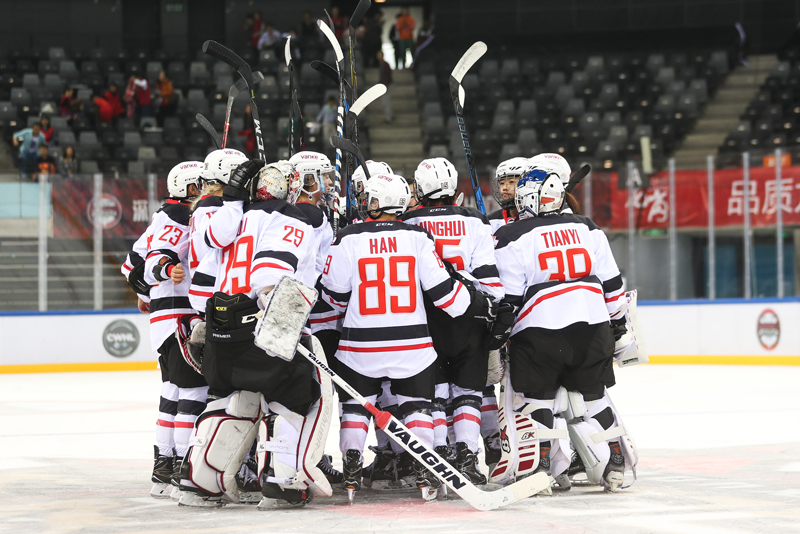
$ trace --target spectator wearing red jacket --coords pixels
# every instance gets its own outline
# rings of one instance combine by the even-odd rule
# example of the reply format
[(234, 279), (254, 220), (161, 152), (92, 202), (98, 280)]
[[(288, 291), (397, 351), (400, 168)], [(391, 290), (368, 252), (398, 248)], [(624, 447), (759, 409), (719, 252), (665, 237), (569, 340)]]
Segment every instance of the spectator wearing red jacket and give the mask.
[(111, 83), (108, 90), (104, 94), (103, 98), (108, 102), (111, 107), (111, 113), (112, 119), (117, 117), (125, 113), (125, 110), (121, 102), (119, 94), (118, 87), (115, 83)]
[(148, 117), (153, 117), (153, 110), (149, 83), (145, 77), (141, 75), (137, 75), (135, 78), (134, 83), (136, 90), (136, 100), (138, 107), (139, 118)]
[(54, 134), (54, 129), (50, 122), (49, 116), (45, 115), (40, 118), (41, 132), (45, 135), (46, 143), (50, 146), (52, 146), (54, 142), (53, 138)]

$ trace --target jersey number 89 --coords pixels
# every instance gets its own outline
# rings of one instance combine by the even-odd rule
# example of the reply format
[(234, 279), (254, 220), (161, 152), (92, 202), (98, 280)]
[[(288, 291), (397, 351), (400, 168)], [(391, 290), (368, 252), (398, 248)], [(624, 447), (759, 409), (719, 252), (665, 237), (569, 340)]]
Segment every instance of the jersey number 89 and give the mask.
[(363, 258), (358, 261), (359, 280), (359, 311), (362, 316), (387, 314), (387, 288), (397, 288), (408, 291), (408, 298), (403, 300), (407, 305), (401, 304), (400, 294), (389, 296), (389, 310), (393, 313), (413, 313), (416, 309), (417, 284), (415, 276), (416, 270), (415, 265), (417, 259), (413, 256), (390, 256), (388, 260), (388, 285), (386, 278), (387, 257), (373, 257)]

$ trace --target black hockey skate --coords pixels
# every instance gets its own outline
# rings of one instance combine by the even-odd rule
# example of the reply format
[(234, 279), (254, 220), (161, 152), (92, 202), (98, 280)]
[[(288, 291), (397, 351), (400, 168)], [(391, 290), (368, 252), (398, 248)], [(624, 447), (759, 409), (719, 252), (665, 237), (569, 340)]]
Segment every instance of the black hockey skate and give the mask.
[(373, 462), (363, 470), (363, 485), (377, 491), (396, 489), (402, 488), (402, 484), (397, 477), (395, 456), (391, 449), (379, 449), (376, 447), (370, 447), (375, 454)]
[(486, 477), (480, 471), (478, 467), (478, 459), (476, 454), (470, 451), (466, 443), (459, 442), (455, 445), (457, 450), (455, 464), (456, 469), (468, 478), (475, 485), (484, 485), (487, 481)]
[(439, 489), (442, 485), (440, 480), (433, 475), (424, 465), (417, 461), (414, 461), (413, 467), (415, 476), (415, 486), (421, 490), (423, 500), (427, 502), (433, 501), (437, 498)]
[(161, 499), (165, 499), (169, 498), (172, 490), (173, 465), (174, 459), (172, 456), (164, 456), (159, 454), (158, 446), (154, 446), (154, 465), (151, 480), (154, 483), (150, 491), (150, 495), (155, 498)]
[(239, 504), (259, 504), (262, 499), (261, 487), (258, 482), (258, 460), (252, 449), (246, 459), (235, 476), (235, 480), (239, 491)]
[(343, 482), (343, 474), (332, 466), (332, 457), (329, 455), (323, 455), (317, 466), (324, 474), (331, 485), (335, 484), (339, 484)]
[(173, 471), (171, 479), (172, 488), (171, 490), (170, 497), (172, 500), (179, 501), (181, 494), (180, 484), (183, 468), (182, 470), (183, 461), (184, 459), (176, 455), (173, 461)]
[(622, 455), (620, 445), (618, 441), (609, 442), (609, 446), (611, 453), (609, 461), (604, 471), (603, 480), (604, 478), (604, 488), (610, 492), (615, 492), (618, 488), (622, 486), (624, 479), (624, 466), (625, 468), (624, 456)]
[(415, 484), (416, 476), (414, 469), (415, 459), (407, 452), (402, 452), (398, 457), (396, 461), (397, 478), (400, 483), (402, 488), (413, 488), (417, 486)]
[(485, 454), (485, 461), (490, 474), (502, 457), (502, 451), (500, 447), (500, 433), (498, 432), (491, 436), (484, 438)]
[(360, 451), (353, 449), (349, 449), (345, 454), (343, 461), (343, 479), (342, 486), (347, 490), (349, 503), (352, 504), (355, 492), (361, 490), (362, 478), (363, 457)]

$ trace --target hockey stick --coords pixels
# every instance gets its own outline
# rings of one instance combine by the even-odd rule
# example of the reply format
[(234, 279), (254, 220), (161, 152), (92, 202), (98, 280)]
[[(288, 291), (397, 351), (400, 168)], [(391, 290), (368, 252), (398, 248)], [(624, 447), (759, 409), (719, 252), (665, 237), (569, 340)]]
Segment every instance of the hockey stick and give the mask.
[(577, 171), (573, 174), (568, 183), (565, 189), (567, 193), (571, 193), (575, 188), (591, 171), (591, 167), (589, 164), (585, 164)]
[(319, 369), (326, 374), (344, 391), (363, 406), (374, 416), (377, 426), (383, 430), (400, 446), (408, 452), (434, 475), (473, 507), (479, 510), (487, 511), (511, 504), (535, 494), (549, 487), (551, 483), (550, 476), (543, 472), (537, 473), (520, 481), (492, 492), (486, 492), (479, 489), (433, 450), (416, 438), (410, 430), (388, 412), (378, 409), (302, 345), (298, 344), (296, 350)]
[[(339, 137), (344, 137), (344, 109), (345, 89), (343, 72), (344, 64), (344, 60), (342, 51), (333, 31), (320, 20), (318, 20), (318, 26), (329, 41), (334, 50), (337, 63), (337, 70), (340, 94), (339, 99), (337, 122), (337, 132)], [(334, 199), (333, 228), (334, 238), (338, 232), (340, 214), (342, 207), (341, 201), (342, 181), (342, 153), (340, 149), (336, 149), (336, 155), (335, 174), (334, 185), (335, 195)], [(347, 177), (345, 174), (345, 181)]]
[[(230, 87), (226, 109), (226, 114), (222, 140), (222, 144), (221, 148), (226, 148), (230, 123), (231, 110), (235, 99), (238, 94), (247, 89), (247, 85), (244, 79), (240, 78)], [(262, 73), (258, 71), (254, 72), (252, 77), (254, 86), (262, 81), (264, 77)]]
[(245, 81), (248, 90), (250, 94), (252, 119), (254, 124), (256, 142), (259, 158), (266, 163), (266, 155), (264, 145), (264, 138), (258, 113), (253, 82), (253, 76), (251, 68), (244, 60), (228, 48), (213, 40), (208, 40), (201, 45), (203, 52), (229, 65), (235, 69)]
[[(339, 82), (339, 78), (336, 69), (327, 64), (322, 61), (317, 60), (313, 60), (310, 64), (312, 68), (316, 70), (334, 82), (338, 84)], [(349, 87), (349, 83), (344, 79), (346, 87)]]
[[(349, 35), (350, 69), (350, 73), (352, 92), (352, 98), (354, 102), (358, 99), (357, 83), (357, 78), (355, 70), (355, 61), (354, 57), (355, 45), (355, 36), (357, 28), (361, 20), (371, 6), (371, 0), (360, 0), (349, 21)], [(352, 123), (347, 125), (346, 132), (348, 136), (353, 142), (358, 143), (358, 128), (357, 121), (354, 119)], [(354, 173), (356, 165), (352, 157), (348, 157), (347, 161), (348, 165), (348, 173)]]
[[(356, 121), (362, 111), (369, 105), (387, 92), (386, 86), (382, 84), (376, 84), (363, 93), (351, 106), (347, 114), (345, 131), (356, 131)], [(357, 139), (351, 139), (354, 143), (357, 143)], [(362, 163), (363, 163), (363, 160), (358, 160)]]
[(209, 122), (207, 118), (200, 113), (196, 113), (196, 119), (200, 126), (207, 131), (217, 149), (223, 148), (222, 141), (218, 133), (213, 125)]
[(467, 166), (472, 186), (475, 193), (476, 201), (479, 210), (485, 215), (486, 211), (476, 169), (471, 150), (463, 114), (465, 94), (461, 81), (470, 68), (487, 52), (487, 46), (479, 40), (471, 46), (458, 62), (451, 74), (449, 81), (450, 92), (457, 118), (459, 128), (467, 162)]
[[(355, 156), (357, 160), (364, 162), (366, 161), (360, 149), (351, 141), (345, 138), (336, 136), (330, 136), (330, 143), (338, 152), (345, 151)], [(370, 177), (369, 171), (366, 165), (361, 166), (362, 167), (368, 180)]]
[(335, 31), (335, 27), (332, 18), (327, 10), (328, 9), (323, 9), (323, 10), (326, 15), (328, 19), (329, 27), (332, 30), (330, 31)]
[(284, 51), (285, 61), (288, 69), (290, 82), (290, 94), (291, 100), (289, 114), (290, 123), (289, 124), (289, 151), (290, 156), (295, 155), (295, 149), (294, 145), (295, 139), (295, 119), (296, 117), (295, 110), (300, 108), (297, 103), (297, 98), (294, 87), (294, 67), (291, 55), (291, 50), (290, 46), (291, 40), (291, 36), (287, 36)]

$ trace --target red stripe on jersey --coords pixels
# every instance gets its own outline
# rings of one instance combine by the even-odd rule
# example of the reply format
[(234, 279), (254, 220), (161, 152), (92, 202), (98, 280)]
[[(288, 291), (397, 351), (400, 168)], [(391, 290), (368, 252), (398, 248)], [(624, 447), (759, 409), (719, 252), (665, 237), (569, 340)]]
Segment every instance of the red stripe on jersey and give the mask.
[(344, 345), (345, 346), (340, 345), (338, 350), (342, 351), (361, 352), (380, 352), (414, 350), (433, 347), (433, 343), (431, 342), (413, 345), (401, 346), (362, 347), (352, 347)]
[(405, 426), (410, 429), (416, 427), (424, 428), (433, 429), (434, 426), (432, 422), (421, 420), (413, 420), (408, 422)]
[(172, 315), (167, 315), (155, 317), (151, 317), (150, 319), (150, 323), (179, 318), (187, 314), (170, 314)]
[(615, 301), (624, 296), (624, 292), (614, 297), (609, 298), (605, 298), (605, 302), (608, 303)]
[(531, 312), (536, 305), (546, 300), (572, 291), (583, 289), (602, 295), (604, 294), (601, 289), (595, 287), (582, 285), (575, 285), (556, 291), (552, 292), (542, 296), (535, 300), (531, 306), (517, 318), (517, 322), (521, 321), (526, 316)]
[(330, 317), (325, 318), (311, 319), (308, 321), (312, 324), (317, 324), (327, 322), (335, 321), (343, 317), (345, 315), (343, 314), (338, 314), (338, 315)]
[(179, 421), (175, 421), (174, 423), (174, 427), (177, 428), (193, 428), (195, 423)]
[(208, 230), (208, 234), (212, 241), (220, 248), (225, 248), (214, 238), (213, 234), (212, 229), (209, 225)]
[(443, 309), (452, 305), (456, 298), (459, 292), (463, 287), (463, 284), (459, 282), (455, 293), (451, 299), (443, 305), (437, 306), (441, 309)]
[(368, 433), (368, 426), (366, 423), (354, 421), (343, 421), (341, 424), (341, 428), (352, 428), (361, 429)]
[(128, 270), (126, 271), (131, 271), (132, 269), (132, 267), (130, 267), (126, 264), (123, 264), (123, 269)]
[(481, 412), (496, 411), (498, 410), (498, 406), (495, 404), (489, 404), (481, 407)]
[(170, 428), (174, 428), (175, 424), (172, 422), (167, 421), (159, 419), (157, 421), (157, 426), (160, 426)]
[(213, 292), (208, 292), (198, 291), (190, 289), (189, 294), (204, 297), (211, 297), (213, 294)]
[(484, 285), (491, 287), (503, 287), (501, 283), (489, 283), (480, 281), (481, 284)]
[(254, 267), (251, 271), (251, 273), (261, 268), (274, 268), (283, 270), (292, 271), (292, 269), (277, 264), (271, 263), (263, 263)]
[(454, 416), (453, 421), (454, 423), (464, 419), (475, 422), (479, 424), (481, 423), (481, 418), (472, 414), (468, 413), (460, 413), (459, 415)]

